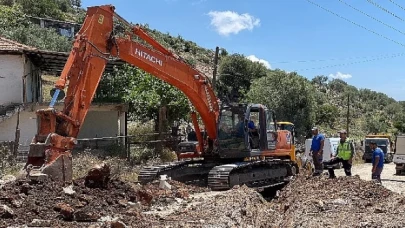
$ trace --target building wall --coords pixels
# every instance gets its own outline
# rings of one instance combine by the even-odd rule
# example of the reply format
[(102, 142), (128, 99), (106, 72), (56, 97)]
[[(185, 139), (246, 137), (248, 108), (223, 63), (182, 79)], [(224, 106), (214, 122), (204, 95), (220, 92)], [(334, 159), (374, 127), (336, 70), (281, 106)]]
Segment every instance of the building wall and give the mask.
[(89, 112), (81, 129), (79, 133), (78, 138), (91, 138), (106, 137), (110, 137), (119, 135), (118, 116), (118, 111), (98, 111), (96, 112)]
[(23, 55), (0, 55), (0, 105), (14, 103), (27, 103), (40, 101), (40, 91), (37, 90), (40, 86), (39, 73), (36, 68), (31, 62), (30, 60)]
[[(34, 112), (22, 111), (20, 114), (19, 126), (20, 132), (20, 143), (23, 145), (29, 145), (32, 139), (36, 132), (36, 116)], [(10, 117), (12, 118), (7, 119), (2, 122), (0, 122), (0, 141), (14, 141), (15, 139), (15, 132), (17, 121), (17, 113)]]
[(23, 81), (22, 79), (24, 75), (24, 60), (22, 55), (0, 55), (0, 105), (4, 104), (17, 103), (23, 103)]
[[(105, 110), (94, 108), (90, 110), (87, 115), (83, 125), (79, 133), (78, 139), (86, 138), (103, 137), (113, 137), (119, 135), (119, 123), (118, 119), (120, 112), (115, 110)], [(37, 129), (37, 125), (35, 112), (32, 110), (28, 110), (26, 109), (20, 113), (20, 122), (19, 126), (20, 130), (20, 142), (23, 146), (29, 144), (36, 133)], [(0, 141), (12, 141), (16, 138), (14, 137), (15, 132), (17, 120), (17, 114), (16, 114), (10, 118), (0, 122)], [(39, 108), (41, 107), (36, 107), (35, 110)]]

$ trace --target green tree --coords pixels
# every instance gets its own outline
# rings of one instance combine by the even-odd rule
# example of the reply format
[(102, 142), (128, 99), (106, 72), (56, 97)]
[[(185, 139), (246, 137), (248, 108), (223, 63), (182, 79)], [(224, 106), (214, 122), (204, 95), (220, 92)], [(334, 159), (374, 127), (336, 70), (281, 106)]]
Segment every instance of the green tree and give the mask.
[(266, 76), (267, 71), (266, 67), (259, 63), (253, 62), (248, 59), (243, 55), (239, 54), (234, 54), (230, 55), (222, 56), (219, 66), (218, 89), (218, 93), (221, 98), (226, 97), (232, 102), (237, 102), (242, 99), (244, 94), (249, 90), (252, 80)]
[(401, 114), (402, 114), (403, 110), (401, 105), (399, 103), (395, 102), (390, 104), (385, 107), (385, 111), (390, 121), (394, 120), (395, 116)]
[(179, 90), (173, 86), (137, 68), (125, 64), (122, 68), (116, 68), (114, 72), (105, 76), (100, 84), (100, 88), (98, 90), (98, 95), (96, 99), (100, 101), (122, 101), (130, 103), (130, 115), (131, 119), (140, 121), (154, 119), (152, 120), (158, 121), (159, 108), (164, 106), (167, 107), (167, 119), (169, 124), (182, 119), (187, 119), (190, 111), (187, 97)]
[(14, 3), (14, 0), (0, 0), (0, 5), (2, 5), (12, 7)]
[(377, 114), (366, 119), (365, 132), (366, 134), (370, 133), (375, 134), (386, 132), (388, 131), (389, 126), (385, 119)]
[(67, 52), (71, 50), (72, 45), (71, 41), (67, 38), (58, 34), (55, 30), (47, 28), (42, 28), (38, 25), (34, 24), (30, 24), (26, 26), (26, 27), (22, 25), (17, 27), (12, 27), (0, 28), (0, 35), (5, 36), (5, 37), (23, 44), (38, 48), (44, 50), (56, 51), (63, 52)]
[(4, 5), (0, 5), (0, 19), (1, 17), (0, 24), (0, 29), (8, 29), (22, 25), (22, 24), (25, 25), (27, 20), (24, 14), (18, 5), (13, 5), (12, 7)]
[(344, 92), (347, 85), (348, 84), (344, 81), (340, 79), (335, 79), (331, 80), (328, 84), (328, 87), (332, 90), (339, 92)]
[(63, 14), (61, 10), (59, 9), (58, 5), (58, 1), (52, 0), (16, 0), (15, 3), (19, 4), (22, 8), (23, 12), (29, 15), (34, 16), (40, 17), (51, 18), (61, 20), (63, 20)]
[(284, 71), (279, 70), (269, 71), (267, 76), (253, 80), (250, 90), (246, 95), (246, 102), (260, 103), (275, 111), (277, 116), (277, 120), (291, 121), (296, 124), (297, 132), (300, 135), (306, 135), (306, 134), (313, 124), (315, 115), (314, 110), (315, 106), (313, 92), (314, 89), (310, 82), (305, 78), (295, 73), (287, 73)]
[(319, 76), (315, 76), (311, 81), (311, 83), (320, 87), (323, 87), (327, 85), (328, 81), (328, 77), (326, 76), (321, 75)]
[(329, 127), (333, 129), (334, 127), (334, 125), (339, 115), (339, 110), (336, 106), (329, 104), (324, 104), (319, 107), (317, 107), (316, 112), (316, 121), (317, 125), (321, 125), (325, 124), (329, 126)]

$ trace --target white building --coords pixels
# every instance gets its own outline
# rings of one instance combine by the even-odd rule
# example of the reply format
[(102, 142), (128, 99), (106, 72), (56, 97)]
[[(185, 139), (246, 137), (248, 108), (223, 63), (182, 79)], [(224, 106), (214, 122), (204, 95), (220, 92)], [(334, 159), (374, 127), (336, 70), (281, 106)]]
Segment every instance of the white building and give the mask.
[[(28, 146), (35, 134), (37, 129), (37, 124), (35, 111), (39, 109), (47, 107), (48, 103), (43, 103), (43, 96), (50, 96), (42, 93), (41, 71), (45, 71), (60, 72), (63, 68), (69, 53), (63, 53), (43, 51), (0, 37), (0, 141), (14, 141), (18, 118), (17, 111), (21, 110), (19, 115), (20, 143), (21, 147)], [(101, 137), (109, 137), (122, 136), (126, 135), (126, 113), (128, 109), (127, 104), (92, 104), (81, 130), (77, 139)], [(62, 104), (60, 103), (55, 106), (59, 111), (63, 108)], [(113, 68), (110, 63), (106, 70)]]

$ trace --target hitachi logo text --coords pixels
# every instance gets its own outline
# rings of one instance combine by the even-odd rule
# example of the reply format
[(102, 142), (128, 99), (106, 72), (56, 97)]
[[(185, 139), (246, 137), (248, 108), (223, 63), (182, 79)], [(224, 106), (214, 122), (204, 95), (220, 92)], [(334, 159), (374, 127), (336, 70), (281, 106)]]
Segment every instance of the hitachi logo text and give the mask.
[(162, 66), (163, 66), (163, 61), (143, 51), (136, 49), (135, 50), (135, 54), (149, 61), (159, 65)]

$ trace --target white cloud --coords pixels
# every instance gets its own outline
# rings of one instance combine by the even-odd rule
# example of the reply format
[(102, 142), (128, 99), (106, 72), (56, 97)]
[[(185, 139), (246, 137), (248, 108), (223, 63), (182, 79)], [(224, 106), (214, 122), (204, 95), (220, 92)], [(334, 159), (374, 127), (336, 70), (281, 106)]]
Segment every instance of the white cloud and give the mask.
[(246, 59), (248, 59), (254, 62), (258, 62), (263, 64), (266, 68), (271, 69), (271, 66), (269, 62), (263, 59), (260, 59), (258, 58), (254, 55), (250, 55), (246, 57), (248, 58)]
[(207, 15), (211, 17), (211, 25), (215, 27), (216, 31), (221, 35), (227, 36), (230, 34), (237, 34), (241, 31), (246, 29), (251, 31), (255, 27), (260, 26), (260, 19), (256, 18), (251, 15), (247, 13), (241, 14), (236, 13), (238, 12), (230, 11), (210, 11)]
[(352, 77), (352, 75), (350, 74), (344, 74), (340, 72), (335, 73), (337, 74), (330, 74), (329, 76), (330, 78), (341, 79), (348, 79)]

